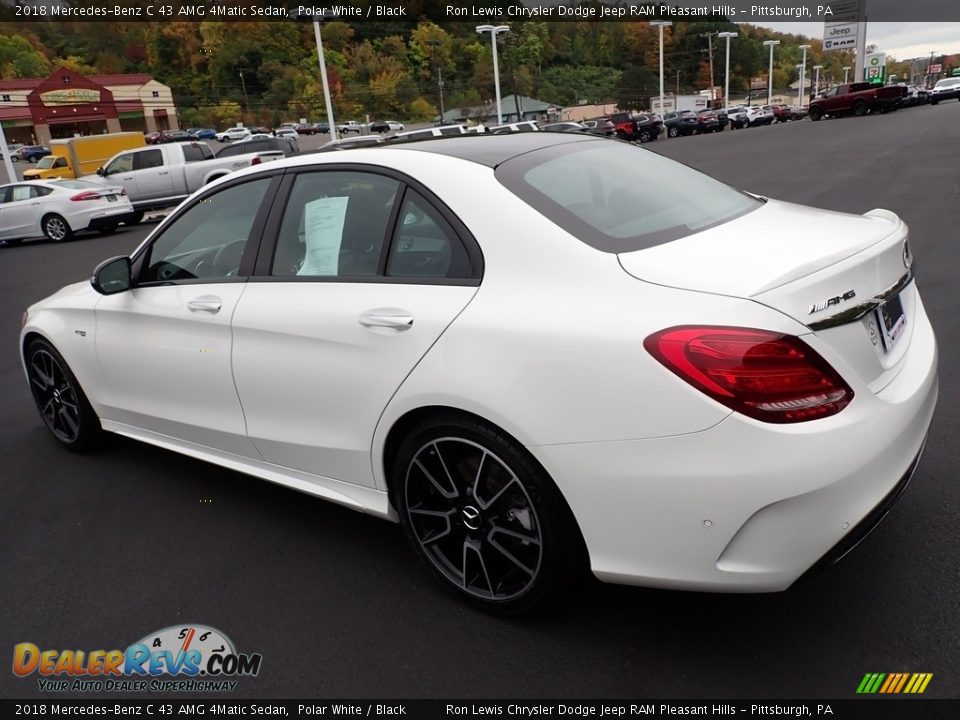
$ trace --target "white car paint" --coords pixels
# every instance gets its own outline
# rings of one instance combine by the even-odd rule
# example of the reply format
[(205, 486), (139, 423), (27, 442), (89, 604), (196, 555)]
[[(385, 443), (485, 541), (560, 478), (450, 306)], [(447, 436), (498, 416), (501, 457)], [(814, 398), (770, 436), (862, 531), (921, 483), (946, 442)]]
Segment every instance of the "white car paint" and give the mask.
[(252, 133), (246, 128), (239, 128), (235, 127), (216, 133), (215, 138), (220, 142), (227, 142), (241, 140)]
[[(23, 181), (0, 186), (0, 240), (16, 240), (44, 236), (42, 220), (50, 214), (56, 214), (65, 219), (73, 232), (85, 230), (97, 223), (116, 217), (119, 224), (121, 218), (134, 212), (132, 206), (122, 187), (115, 185), (105, 187), (82, 181), (70, 180), (53, 182), (43, 181)], [(84, 200), (74, 199), (81, 196), (90, 197)]]
[[(372, 514), (395, 519), (384, 455), (390, 430), (411, 411), (438, 406), (470, 412), (501, 428), (538, 459), (566, 500), (587, 545), (592, 571), (606, 581), (688, 589), (739, 592), (784, 590), (851, 530), (909, 473), (921, 451), (937, 398), (937, 344), (913, 281), (902, 292), (907, 329), (890, 355), (879, 355), (862, 321), (812, 330), (808, 306), (854, 285), (865, 300), (912, 270), (903, 222), (885, 210), (854, 217), (770, 201), (738, 218), (642, 251), (603, 252), (579, 240), (502, 185), (487, 165), (406, 145), (310, 155), (241, 171), (202, 190), (202, 197), (239, 178), (337, 163), (388, 167), (422, 182), (468, 227), (482, 249), (484, 270), (480, 287), (419, 283), (254, 281), (141, 288), (107, 297), (80, 283), (30, 307), (21, 336), (43, 335), (66, 357), (106, 429), (326, 498)], [(801, 339), (832, 367), (855, 394), (848, 406), (830, 417), (787, 424), (767, 423), (732, 410), (671, 373), (645, 349), (644, 340), (662, 329), (688, 325), (757, 328)], [(409, 328), (366, 327), (357, 321), (370, 312), (414, 317)], [(188, 311), (187, 302), (213, 297), (223, 304), (213, 317)], [(613, 141), (532, 133), (536, 143)], [(514, 141), (510, 136), (479, 137), (442, 143)], [(172, 214), (144, 241), (144, 248), (178, 218)]]

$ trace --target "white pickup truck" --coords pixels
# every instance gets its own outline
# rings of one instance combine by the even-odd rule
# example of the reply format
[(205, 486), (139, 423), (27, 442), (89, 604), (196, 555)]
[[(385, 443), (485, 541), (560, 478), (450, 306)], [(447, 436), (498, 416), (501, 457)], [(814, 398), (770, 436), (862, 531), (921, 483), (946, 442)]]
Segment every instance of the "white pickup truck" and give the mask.
[(282, 159), (285, 155), (280, 151), (259, 151), (217, 159), (206, 144), (199, 142), (186, 142), (139, 148), (122, 152), (113, 157), (93, 175), (87, 175), (82, 178), (102, 185), (123, 186), (136, 212), (128, 224), (135, 224), (141, 220), (145, 211), (176, 205), (200, 187), (233, 171), (265, 162)]

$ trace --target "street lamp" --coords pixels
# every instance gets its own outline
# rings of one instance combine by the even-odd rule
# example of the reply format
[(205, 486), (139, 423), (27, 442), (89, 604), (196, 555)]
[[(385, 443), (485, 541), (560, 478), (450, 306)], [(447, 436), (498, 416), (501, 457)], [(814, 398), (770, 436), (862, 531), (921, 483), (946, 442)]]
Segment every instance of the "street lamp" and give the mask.
[(664, 86), (664, 28), (674, 24), (670, 21), (656, 20), (658, 21), (650, 21), (650, 26), (655, 26), (659, 28), (659, 62), (660, 84), (660, 112), (661, 116), (665, 113)]
[(806, 62), (807, 52), (812, 46), (808, 44), (798, 46), (803, 51), (800, 78), (800, 83), (799, 90), (798, 105), (803, 106), (805, 77), (806, 71)]
[(491, 36), (493, 67), (494, 66), (495, 89), (497, 112), (497, 120), (498, 124), (502, 124), (502, 117), (500, 87), (497, 48), (497, 34), (509, 32), (509, 26), (503, 25), (498, 26), (488, 25), (480, 25), (475, 28), (478, 34), (489, 32)]
[(845, 85), (848, 81), (848, 75), (851, 68), (850, 66), (845, 66), (843, 67), (844, 73), (844, 83)]
[(298, 21), (313, 21), (315, 40), (318, 54), (319, 66), (331, 141), (337, 140), (338, 136), (334, 118), (325, 63), (320, 27), (320, 22), (325, 16), (325, 12), (315, 13), (299, 9), (290, 11), (289, 17)]
[(250, 111), (249, 101), (245, 84), (244, 76), (242, 70), (238, 72), (240, 77), (242, 86), (245, 103), (245, 110), (249, 115)]
[(819, 95), (819, 89), (820, 71), (823, 66), (821, 65), (816, 65), (812, 67), (816, 72), (815, 87), (814, 96)]
[(768, 82), (768, 99), (767, 103), (768, 105), (772, 104), (772, 77), (773, 67), (774, 47), (780, 44), (780, 40), (768, 40), (763, 42), (763, 45), (769, 47), (769, 59)]
[(732, 32), (719, 32), (718, 37), (726, 39), (725, 75), (724, 101), (723, 106), (728, 108), (729, 104), (729, 87), (730, 65), (730, 39), (733, 37), (738, 37), (738, 33)]

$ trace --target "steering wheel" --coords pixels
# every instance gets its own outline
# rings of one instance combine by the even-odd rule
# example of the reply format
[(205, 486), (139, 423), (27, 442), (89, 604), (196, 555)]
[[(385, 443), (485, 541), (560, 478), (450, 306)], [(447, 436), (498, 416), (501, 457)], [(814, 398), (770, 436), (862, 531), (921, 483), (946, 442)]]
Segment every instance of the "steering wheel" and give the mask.
[[(242, 257), (244, 247), (247, 241), (246, 238), (240, 238), (226, 243), (217, 251), (212, 260), (212, 273), (214, 277), (232, 277), (237, 274)], [(235, 258), (230, 255), (231, 252), (236, 252)]]

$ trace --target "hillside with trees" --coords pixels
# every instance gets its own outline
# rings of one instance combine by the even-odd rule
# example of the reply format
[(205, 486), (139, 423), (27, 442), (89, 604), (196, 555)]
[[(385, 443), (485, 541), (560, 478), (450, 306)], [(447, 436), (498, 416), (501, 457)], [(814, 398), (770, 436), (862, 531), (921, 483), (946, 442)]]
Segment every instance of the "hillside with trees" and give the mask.
[[(0, 23), (0, 79), (44, 76), (60, 65), (84, 74), (146, 72), (172, 88), (184, 125), (225, 125), (241, 119), (247, 123), (273, 125), (292, 118), (320, 119), (325, 111), (311, 23), (195, 22), (153, 23), (72, 22)], [(442, 74), (445, 109), (487, 102), (495, 95), (489, 37), (476, 34), (473, 22), (369, 23), (327, 22), (323, 27), (324, 50), (336, 117), (377, 116), (427, 121), (439, 113), (438, 75)], [(644, 108), (659, 88), (657, 30), (645, 22), (526, 22), (513, 23), (511, 31), (501, 37), (500, 68), (502, 92), (536, 97), (562, 107), (585, 103), (615, 102), (623, 107)], [(768, 55), (762, 41), (778, 38), (773, 86), (783, 89), (797, 79), (802, 43), (812, 44), (807, 67), (822, 63), (821, 79), (843, 78), (842, 67), (853, 59), (846, 53), (822, 53), (820, 41), (746, 25), (712, 21), (675, 24), (665, 32), (666, 85), (683, 93), (709, 88), (711, 71), (706, 34), (730, 30), (740, 33), (731, 43), (731, 91), (746, 91), (751, 78), (767, 74)], [(713, 76), (716, 87), (723, 84), (724, 46), (713, 37)]]

